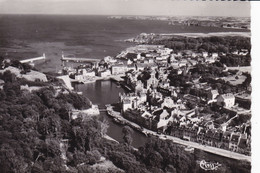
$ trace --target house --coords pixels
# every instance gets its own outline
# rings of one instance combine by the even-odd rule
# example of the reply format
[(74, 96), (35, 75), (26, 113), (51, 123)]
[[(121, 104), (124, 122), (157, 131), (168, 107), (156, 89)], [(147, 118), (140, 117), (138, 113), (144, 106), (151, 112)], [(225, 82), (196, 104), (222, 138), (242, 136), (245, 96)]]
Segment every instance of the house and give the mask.
[(238, 152), (243, 153), (245, 153), (248, 147), (248, 139), (247, 141), (246, 134), (245, 136), (244, 134), (240, 136), (238, 143)]
[(201, 127), (199, 127), (197, 134), (197, 142), (200, 143), (204, 144), (205, 143), (204, 139), (205, 141), (205, 136), (206, 132), (205, 129), (204, 129)]
[(127, 65), (127, 71), (133, 70), (134, 72), (136, 70), (136, 66), (134, 64), (131, 64)]
[(228, 149), (229, 149), (229, 144), (231, 136), (231, 133), (229, 131), (225, 131), (223, 134), (222, 139), (222, 143), (221, 148)]
[(144, 88), (143, 84), (141, 80), (136, 81), (138, 82), (134, 82), (134, 87), (133, 87), (136, 93), (142, 92)]
[(208, 57), (208, 52), (202, 52), (202, 56), (205, 58)]
[(124, 99), (122, 102), (122, 107), (124, 113), (127, 109), (132, 109), (132, 104), (130, 99)]
[(163, 131), (167, 128), (168, 123), (173, 121), (172, 115), (171, 117), (170, 115), (164, 108), (159, 115), (160, 116), (157, 116), (158, 123), (157, 124), (157, 129), (161, 129), (162, 127)]
[(140, 93), (139, 96), (140, 94), (139, 98), (140, 96), (140, 101), (141, 103), (145, 103), (147, 100), (147, 95), (144, 93)]
[(218, 57), (218, 53), (212, 53), (212, 58), (215, 59)]
[(183, 67), (187, 65), (187, 60), (183, 60), (181, 61), (180, 61), (178, 65), (179, 67)]
[(143, 63), (137, 63), (136, 65), (136, 69), (140, 71), (143, 71), (147, 66), (148, 68), (148, 65)]
[(220, 148), (221, 146), (221, 138), (222, 136), (221, 131), (216, 131), (213, 136), (212, 138), (213, 140), (213, 147), (217, 147)]
[(235, 102), (235, 96), (233, 94), (229, 93), (227, 94), (223, 94), (218, 96), (217, 99), (217, 103), (219, 106), (223, 106), (229, 108), (233, 106), (234, 106)]
[(148, 61), (149, 64), (153, 64), (154, 63), (154, 59), (153, 58), (149, 58)]
[(206, 128), (211, 130), (214, 129), (215, 129), (214, 123), (211, 121), (210, 121), (205, 124)]
[(174, 101), (170, 98), (172, 97), (165, 97), (163, 102), (161, 106), (163, 108), (164, 107), (171, 108), (175, 107)]
[(192, 51), (191, 57), (194, 58), (198, 56), (200, 54), (193, 52)]
[(110, 56), (106, 56), (105, 58), (104, 56), (104, 61), (107, 63), (116, 63), (117, 61), (117, 60)]
[(163, 57), (163, 55), (167, 55), (172, 54), (170, 53), (174, 50), (167, 48), (160, 48), (162, 49), (157, 49), (157, 53), (160, 53)]
[(94, 77), (95, 76), (95, 72), (93, 71), (87, 71), (83, 72), (83, 75), (86, 76)]
[(111, 75), (111, 71), (109, 70), (103, 70), (105, 71), (100, 71), (98, 72), (98, 76), (103, 77), (107, 77)]
[(248, 50), (246, 49), (241, 49), (239, 53), (239, 55), (247, 56), (246, 55), (248, 54)]
[(208, 100), (212, 100), (217, 99), (215, 98), (219, 95), (218, 90), (210, 90), (207, 95)]
[(239, 134), (233, 133), (232, 132), (229, 144), (229, 149), (232, 151), (237, 151), (238, 149), (238, 144), (240, 136)]
[(238, 53), (238, 50), (235, 50), (231, 52), (233, 55), (238, 55), (239, 51)]
[(205, 57), (205, 61), (204, 59), (205, 62), (210, 64), (215, 62), (216, 61), (215, 58), (211, 57)]
[(122, 64), (117, 64), (119, 65), (113, 65), (111, 69), (111, 71), (113, 75), (124, 74), (127, 70), (127, 66)]
[(141, 115), (141, 117), (143, 117), (147, 119), (152, 118), (154, 116), (152, 114), (146, 111), (144, 111)]
[(75, 80), (79, 82), (82, 82), (86, 80), (86, 77), (84, 75), (80, 74), (75, 74)]

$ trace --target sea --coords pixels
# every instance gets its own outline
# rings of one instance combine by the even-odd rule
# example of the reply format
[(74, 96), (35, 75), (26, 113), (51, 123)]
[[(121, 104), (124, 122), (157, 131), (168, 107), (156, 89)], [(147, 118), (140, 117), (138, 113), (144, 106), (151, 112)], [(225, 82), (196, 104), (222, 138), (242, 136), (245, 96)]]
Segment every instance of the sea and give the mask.
[(66, 55), (71, 55), (76, 57), (101, 59), (107, 56), (115, 56), (128, 47), (134, 45), (134, 43), (127, 43), (123, 40), (134, 37), (141, 33), (199, 33), (222, 32), (241, 32), (241, 30), (226, 28), (207, 27), (195, 26), (187, 26), (169, 25), (168, 21), (151, 20), (121, 19), (114, 19), (107, 16), (77, 15), (0, 15), (0, 55), (6, 58), (22, 60), (23, 59), (38, 57), (45, 53), (47, 60), (43, 63), (37, 65), (38, 70), (45, 72), (57, 72), (61, 67), (61, 58), (62, 52)]

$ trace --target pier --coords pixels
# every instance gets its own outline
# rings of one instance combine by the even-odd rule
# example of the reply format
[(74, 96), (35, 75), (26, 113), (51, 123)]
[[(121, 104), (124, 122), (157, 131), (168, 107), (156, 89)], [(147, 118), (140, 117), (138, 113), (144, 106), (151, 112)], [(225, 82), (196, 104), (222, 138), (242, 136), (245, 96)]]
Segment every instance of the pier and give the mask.
[(64, 62), (64, 61), (67, 62), (86, 62), (97, 63), (101, 60), (99, 59), (91, 58), (87, 58), (73, 57), (67, 57), (63, 55), (65, 54), (62, 54), (61, 61)]
[(32, 58), (26, 59), (24, 60), (20, 60), (21, 63), (33, 63), (34, 61), (45, 60), (46, 58), (45, 53), (43, 53), (43, 56)]

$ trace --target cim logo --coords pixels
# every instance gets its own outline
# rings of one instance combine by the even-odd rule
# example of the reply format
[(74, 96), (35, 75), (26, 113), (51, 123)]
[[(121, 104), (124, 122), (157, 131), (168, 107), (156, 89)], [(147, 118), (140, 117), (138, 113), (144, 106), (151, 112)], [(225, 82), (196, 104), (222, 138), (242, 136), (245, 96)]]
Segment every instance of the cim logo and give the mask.
[(220, 168), (221, 164), (220, 165), (217, 161), (217, 163), (207, 162), (205, 160), (201, 160), (200, 163), (199, 162), (201, 168), (207, 171), (210, 170), (217, 170), (219, 166)]

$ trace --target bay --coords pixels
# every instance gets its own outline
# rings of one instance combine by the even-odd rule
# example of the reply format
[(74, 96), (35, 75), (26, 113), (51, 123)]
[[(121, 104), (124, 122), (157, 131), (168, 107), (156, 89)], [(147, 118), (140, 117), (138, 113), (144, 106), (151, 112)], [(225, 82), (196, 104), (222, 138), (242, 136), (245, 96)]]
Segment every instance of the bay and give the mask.
[(120, 19), (112, 19), (107, 16), (68, 15), (0, 15), (0, 56), (12, 59), (23, 59), (37, 57), (45, 53), (47, 58), (47, 61), (38, 65), (37, 67), (40, 71), (47, 72), (57, 72), (61, 67), (60, 59), (63, 51), (66, 54), (72, 54), (78, 57), (103, 59), (106, 56), (114, 56), (133, 44), (124, 42), (122, 40), (134, 37), (141, 33), (198, 33), (221, 32), (241, 32), (241, 30), (211, 27), (191, 26), (169, 25), (168, 21), (148, 20)]

